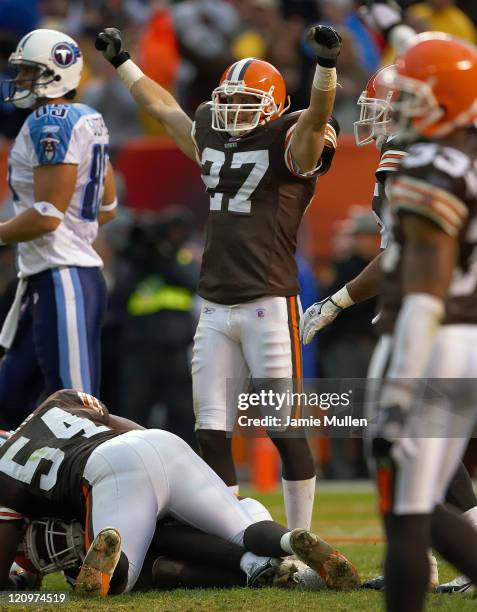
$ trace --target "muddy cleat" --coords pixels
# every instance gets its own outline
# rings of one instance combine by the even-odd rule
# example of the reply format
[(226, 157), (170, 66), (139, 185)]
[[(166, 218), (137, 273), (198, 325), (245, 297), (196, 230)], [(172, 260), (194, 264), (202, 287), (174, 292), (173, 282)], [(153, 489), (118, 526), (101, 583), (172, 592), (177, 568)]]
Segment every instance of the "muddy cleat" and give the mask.
[(109, 527), (101, 530), (94, 539), (84, 559), (82, 566), (75, 583), (75, 593), (81, 597), (104, 597), (108, 594), (110, 582), (113, 573), (119, 560), (121, 552), (121, 537), (117, 529)]
[(305, 529), (294, 529), (290, 534), (290, 545), (297, 557), (305, 563), (322, 577), (327, 587), (331, 589), (340, 591), (356, 589), (360, 587), (360, 579), (356, 570), (349, 560), (323, 540), (316, 535)]
[(434, 592), (439, 593), (446, 593), (450, 594), (455, 593), (468, 593), (475, 592), (475, 588), (470, 580), (466, 576), (462, 575), (451, 581), (438, 586), (435, 588)]

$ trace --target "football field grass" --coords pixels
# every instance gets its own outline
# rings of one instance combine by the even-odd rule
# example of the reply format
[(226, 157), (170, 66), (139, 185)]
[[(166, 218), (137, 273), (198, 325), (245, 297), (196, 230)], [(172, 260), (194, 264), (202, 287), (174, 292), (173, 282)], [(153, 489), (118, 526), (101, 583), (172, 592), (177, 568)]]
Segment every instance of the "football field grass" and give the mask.
[[(327, 591), (308, 593), (270, 589), (209, 590), (195, 591), (180, 590), (166, 593), (152, 592), (110, 598), (103, 600), (77, 600), (72, 595), (70, 603), (62, 605), (24, 606), (0, 606), (0, 610), (96, 610), (100, 611), (115, 610), (138, 612), (213, 612), (217, 611), (246, 612), (314, 611), (323, 612), (370, 612), (382, 610), (382, 594), (365, 590), (349, 593), (338, 593)], [(375, 511), (375, 500), (370, 487), (323, 486), (316, 496), (313, 530), (334, 544), (354, 562), (364, 580), (380, 574), (383, 549), (382, 533), (379, 519)], [(428, 610), (469, 612), (477, 609), (477, 599), (469, 595), (431, 595), (428, 599)], [(284, 522), (284, 512), (281, 494), (256, 495), (270, 510), (276, 520)], [(51, 590), (68, 590), (61, 575), (55, 574), (44, 581), (44, 588)], [(441, 561), (440, 565), (441, 583), (455, 576), (455, 572)]]

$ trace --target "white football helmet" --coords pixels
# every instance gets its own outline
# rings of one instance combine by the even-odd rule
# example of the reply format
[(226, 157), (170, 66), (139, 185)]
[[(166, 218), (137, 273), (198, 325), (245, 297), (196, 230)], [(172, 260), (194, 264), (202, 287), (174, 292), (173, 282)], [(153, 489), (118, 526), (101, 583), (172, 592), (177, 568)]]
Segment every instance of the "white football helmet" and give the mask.
[(26, 34), (18, 44), (16, 49), (9, 58), (9, 66), (19, 69), (21, 66), (39, 68), (31, 78), (19, 80), (14, 79), (2, 82), (2, 92), (4, 101), (10, 101), (20, 108), (31, 108), (39, 98), (58, 98), (76, 88), (80, 80), (83, 64), (82, 53), (77, 43), (69, 36), (59, 31), (46, 29), (39, 29)]
[[(58, 519), (46, 518), (31, 521), (28, 525), (20, 548), (25, 557), (31, 564), (36, 571), (44, 575), (53, 572), (61, 571), (73, 567), (81, 566), (85, 555), (84, 544), (84, 532), (79, 522), (75, 521), (69, 522)], [(23, 567), (22, 560), (18, 559), (17, 563)], [(25, 569), (31, 569), (27, 563)]]

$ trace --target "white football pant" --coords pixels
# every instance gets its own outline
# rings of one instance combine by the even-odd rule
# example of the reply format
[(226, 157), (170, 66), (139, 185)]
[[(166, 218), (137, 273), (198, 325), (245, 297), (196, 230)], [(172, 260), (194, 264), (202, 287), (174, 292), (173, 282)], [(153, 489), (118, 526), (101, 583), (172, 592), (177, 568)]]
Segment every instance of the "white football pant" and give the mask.
[[(301, 380), (301, 347), (299, 337), (299, 322), (301, 314), (301, 306), (298, 296), (287, 297), (266, 297), (236, 305), (223, 305), (203, 300), (202, 310), (194, 340), (192, 367), (194, 407), (197, 429), (232, 431), (237, 412), (236, 394), (248, 391), (250, 379), (281, 379), (286, 385), (280, 385), (279, 390), (293, 392), (293, 379)], [(285, 411), (279, 416), (286, 417)]]
[(244, 530), (254, 521), (219, 477), (182, 439), (166, 431), (152, 429), (130, 431), (100, 445), (92, 453), (85, 467), (84, 478), (90, 489), (87, 502), (86, 547), (90, 547), (87, 539), (105, 527), (115, 527), (121, 533), (122, 549), (129, 562), (129, 572), (126, 592), (131, 590), (138, 577), (155, 530), (157, 520), (167, 514), (203, 531), (241, 545)]
[[(393, 500), (392, 511), (397, 514), (431, 513), (436, 505), (442, 503), (451, 480), (461, 460), (477, 420), (477, 325), (442, 325), (437, 332), (425, 379), (449, 379), (449, 382), (442, 380), (434, 385), (435, 391), (432, 401), (420, 401), (408, 418), (403, 435), (393, 443), (392, 456), (397, 466), (392, 496)], [(383, 336), (377, 346), (370, 364), (368, 377), (376, 379), (384, 376), (392, 347), (392, 336)]]

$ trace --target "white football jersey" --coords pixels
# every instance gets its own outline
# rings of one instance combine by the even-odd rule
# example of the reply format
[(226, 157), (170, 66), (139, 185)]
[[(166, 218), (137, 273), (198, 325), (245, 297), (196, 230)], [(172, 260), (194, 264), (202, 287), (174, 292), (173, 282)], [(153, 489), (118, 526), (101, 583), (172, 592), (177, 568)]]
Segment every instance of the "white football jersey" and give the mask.
[(107, 168), (109, 135), (101, 114), (85, 104), (52, 104), (39, 107), (26, 120), (12, 147), (9, 158), (8, 178), (14, 201), (15, 213), (19, 214), (35, 204), (33, 174), (36, 166), (65, 163), (78, 165), (76, 187), (63, 220), (55, 231), (34, 240), (18, 244), (18, 255), (19, 277), (25, 277), (47, 269), (62, 266), (72, 266), (91, 267), (102, 266), (102, 260), (92, 246), (98, 231), (97, 213), (102, 202), (105, 175)]

